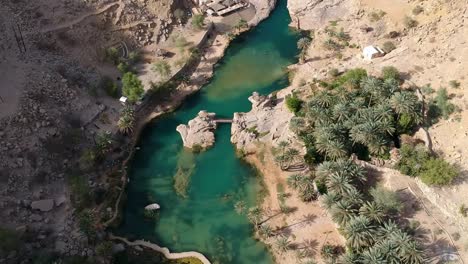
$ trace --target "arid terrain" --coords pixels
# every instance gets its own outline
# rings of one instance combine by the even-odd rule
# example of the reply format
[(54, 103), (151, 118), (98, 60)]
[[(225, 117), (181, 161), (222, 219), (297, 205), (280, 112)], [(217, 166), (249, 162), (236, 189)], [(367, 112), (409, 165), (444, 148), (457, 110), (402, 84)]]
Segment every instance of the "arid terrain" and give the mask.
[[(315, 79), (325, 79), (331, 69), (343, 70), (359, 67), (366, 69), (371, 74), (378, 75), (384, 66), (393, 66), (403, 73), (406, 87), (430, 85), (436, 91), (441, 88), (446, 88), (457, 109), (447, 120), (442, 119), (428, 129), (435, 153), (460, 168), (460, 174), (449, 187), (429, 187), (418, 180), (401, 174), (397, 171), (385, 168), (377, 169), (382, 178), (382, 184), (391, 189), (400, 192), (407, 205), (417, 204), (417, 210), (405, 216), (411, 221), (416, 221), (421, 224), (420, 229), (426, 240), (425, 245), (433, 260), (463, 262), (468, 261), (468, 241), (465, 235), (468, 227), (468, 218), (460, 214), (460, 208), (466, 205), (467, 198), (468, 178), (466, 161), (468, 145), (467, 82), (468, 66), (464, 60), (468, 52), (465, 36), (468, 32), (466, 1), (402, 1), (398, 0), (386, 1), (349, 0), (341, 1), (296, 1), (292, 0), (287, 3), (293, 20), (292, 26), (313, 31), (313, 39), (305, 63), (293, 66), (295, 74), (292, 88), (299, 92), (307, 91), (308, 83)], [(349, 35), (350, 48), (345, 48), (337, 52), (326, 49), (324, 42), (328, 39), (327, 28), (341, 29)], [(367, 61), (362, 58), (362, 49), (369, 45), (384, 47), (384, 43), (389, 41), (395, 45), (394, 49), (383, 57)], [(418, 22), (414, 25), (408, 26), (408, 18)]]
[[(189, 22), (194, 11), (192, 2), (180, 0), (94, 0), (80, 1), (58, 0), (4, 0), (0, 7), (0, 213), (2, 227), (13, 229), (28, 239), (21, 249), (11, 249), (0, 256), (7, 263), (20, 263), (19, 259), (32, 260), (37, 252), (57, 252), (64, 255), (92, 256), (96, 254), (85, 235), (79, 231), (78, 211), (72, 203), (74, 199), (70, 184), (74, 176), (80, 175), (95, 194), (105, 195), (111, 202), (103, 202), (91, 212), (108, 221), (116, 210), (113, 203), (120, 190), (120, 173), (108, 179), (106, 172), (120, 170), (121, 161), (127, 157), (130, 138), (117, 133), (119, 116), (123, 107), (118, 98), (109, 96), (103, 83), (104, 77), (121, 86), (121, 73), (108, 57), (108, 48), (117, 48), (119, 55), (127, 60), (132, 51), (141, 58), (134, 66), (139, 71), (146, 90), (151, 90), (155, 83), (160, 84), (169, 77), (151, 71), (151, 64), (161, 58), (160, 50), (173, 55), (166, 59), (174, 74), (183, 68), (192, 48), (200, 48), (203, 55), (188, 77), (171, 95), (161, 97), (155, 109), (149, 109), (146, 118), (153, 118), (181, 103), (185, 96), (195, 91), (212, 76), (214, 63), (221, 58), (230, 40), (224, 35), (241, 18), (255, 25), (268, 14), (272, 1), (251, 0), (255, 7), (222, 19), (212, 19), (218, 27), (211, 36), (207, 21), (204, 28), (197, 29)], [(288, 5), (293, 21), (290, 26), (313, 32), (313, 39), (303, 62), (289, 67), (294, 73), (291, 85), (284, 93), (292, 91), (307, 95), (313, 79), (325, 79), (332, 68), (340, 71), (360, 67), (377, 76), (385, 66), (393, 66), (403, 73), (405, 87), (429, 85), (434, 91), (445, 87), (456, 110), (449, 118), (440, 120), (428, 129), (434, 152), (460, 169), (460, 174), (451, 185), (444, 187), (430, 187), (391, 168), (391, 164), (363, 163), (381, 185), (398, 192), (405, 205), (404, 220), (419, 223), (416, 235), (420, 237), (433, 263), (468, 263), (468, 218), (460, 214), (460, 208), (468, 205), (468, 65), (468, 53), (468, 0), (328, 0), (289, 0)], [(268, 224), (289, 238), (296, 248), (310, 248), (311, 257), (321, 263), (320, 248), (326, 243), (343, 246), (345, 241), (319, 200), (304, 204), (286, 184), (286, 178), (292, 173), (281, 171), (269, 150), (280, 141), (264, 139), (256, 148), (256, 154), (248, 153), (246, 159), (261, 171), (269, 193), (262, 206), (268, 216), (279, 212), (278, 187), (283, 185), (286, 205), (296, 210), (292, 213), (275, 215)], [(106, 157), (95, 170), (81, 168), (84, 153), (95, 145), (104, 134), (117, 134)], [(328, 38), (327, 27), (341, 30), (350, 36), (349, 45), (337, 52), (325, 48), (324, 43)], [(384, 47), (387, 41), (395, 45), (385, 56), (368, 61), (362, 59), (362, 49), (369, 45)], [(276, 250), (273, 239), (266, 239), (279, 263), (298, 263), (295, 251), (280, 252)], [(275, 121), (289, 123), (284, 104), (277, 107), (284, 114)], [(300, 147), (297, 139), (287, 133), (280, 136)], [(177, 48), (176, 41), (181, 35), (188, 42)], [(97, 237), (104, 237), (101, 226), (97, 226)], [(207, 35), (208, 46), (198, 46)], [(182, 14), (175, 18), (175, 10)]]

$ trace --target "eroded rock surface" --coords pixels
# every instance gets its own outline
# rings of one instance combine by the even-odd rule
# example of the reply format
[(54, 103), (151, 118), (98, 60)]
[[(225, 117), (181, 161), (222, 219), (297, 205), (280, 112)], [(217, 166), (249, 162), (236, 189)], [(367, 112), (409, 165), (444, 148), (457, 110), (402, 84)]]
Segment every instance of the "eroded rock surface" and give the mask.
[(188, 122), (188, 125), (180, 124), (176, 129), (180, 134), (182, 138), (184, 146), (188, 148), (193, 149), (197, 148), (206, 149), (214, 145), (215, 140), (214, 131), (217, 126), (215, 119), (215, 113), (209, 113), (205, 111), (200, 111), (196, 117)]
[(231, 129), (231, 142), (236, 145), (237, 149), (242, 150), (246, 153), (255, 152), (257, 142), (268, 142), (274, 145), (281, 141), (288, 141), (295, 136), (289, 129), (289, 120), (294, 116), (286, 107), (284, 103), (285, 96), (290, 93), (289, 89), (280, 91), (276, 96), (271, 95), (267, 96), (262, 96), (255, 92), (248, 98), (252, 105), (252, 111), (245, 113), (235, 113)]

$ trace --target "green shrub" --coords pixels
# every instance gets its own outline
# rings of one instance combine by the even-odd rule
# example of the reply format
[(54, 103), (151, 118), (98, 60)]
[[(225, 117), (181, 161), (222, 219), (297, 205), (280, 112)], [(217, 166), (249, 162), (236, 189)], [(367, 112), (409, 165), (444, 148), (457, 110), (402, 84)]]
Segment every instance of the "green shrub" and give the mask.
[(386, 53), (390, 53), (392, 51), (396, 49), (396, 48), (395, 44), (391, 41), (386, 41), (383, 45), (383, 49)]
[(455, 89), (459, 88), (461, 84), (456, 80), (451, 80), (449, 83), (450, 87)]
[(115, 65), (117, 65), (119, 62), (120, 61), (118, 49), (114, 47), (113, 47), (106, 49), (106, 58), (107, 60)]
[(107, 76), (105, 76), (101, 78), (99, 86), (106, 92), (106, 94), (114, 98), (118, 98), (119, 94), (118, 93), (118, 87), (116, 83), (109, 77)]
[(400, 160), (396, 165), (399, 171), (406, 175), (412, 176), (414, 177), (419, 175), (423, 168), (424, 164), (430, 157), (429, 153), (426, 151), (424, 146), (418, 145), (415, 147), (405, 144), (400, 148), (400, 156), (401, 156)]
[(419, 5), (415, 7), (412, 11), (412, 12), (414, 15), (418, 15), (422, 13), (424, 10), (421, 6), (420, 7)]
[(451, 183), (455, 177), (457, 177), (459, 173), (455, 167), (444, 160), (439, 158), (431, 158), (424, 163), (420, 177), (423, 182), (429, 185), (447, 185)]
[(386, 14), (387, 13), (381, 10), (379, 10), (377, 11), (372, 12), (369, 14), (369, 18), (371, 22), (375, 22), (381, 20)]
[(467, 217), (468, 213), (468, 209), (466, 208), (465, 204), (462, 204), (459, 208), (459, 212), (463, 217)]
[(416, 125), (416, 123), (414, 119), (411, 115), (405, 113), (405, 114), (400, 115), (398, 121), (397, 126), (397, 130), (398, 134), (410, 134), (413, 129)]
[(414, 19), (408, 16), (405, 17), (403, 22), (406, 28), (413, 28), (417, 26), (418, 24), (418, 22)]
[(443, 117), (444, 119), (448, 119), (448, 118), (455, 110), (455, 105), (453, 105), (450, 101), (446, 88), (442, 88), (437, 91), (437, 92), (436, 96), (433, 101), (429, 104), (428, 116), (433, 120), (436, 122), (437, 121), (439, 117)]
[(341, 85), (342, 84), (348, 84), (352, 86), (354, 88), (359, 88), (359, 86), (361, 82), (361, 80), (367, 77), (367, 72), (365, 69), (359, 68), (355, 68), (357, 69), (353, 69), (349, 70), (345, 73), (339, 78), (338, 78), (336, 82)]
[(199, 14), (194, 14), (192, 18), (192, 24), (194, 28), (198, 29), (202, 29), (204, 24), (205, 17), (203, 15)]
[(164, 60), (159, 60), (154, 63), (153, 62), (152, 69), (153, 71), (158, 73), (163, 79), (167, 79), (171, 74), (171, 68), (169, 64)]
[(81, 212), (78, 217), (78, 221), (80, 230), (86, 235), (89, 237), (87, 238), (93, 237), (95, 234), (94, 220), (94, 216), (92, 214), (89, 210), (84, 210), (86, 211)]
[(399, 73), (398, 69), (392, 66), (385, 66), (387, 67), (383, 67), (382, 72), (382, 77), (384, 80), (391, 79), (397, 80), (401, 80), (400, 71)]
[(328, 73), (330, 77), (331, 77), (335, 78), (339, 76), (340, 74), (339, 70), (335, 68), (331, 69), (330, 69)]
[(113, 243), (109, 241), (104, 241), (96, 246), (95, 250), (97, 255), (99, 256), (106, 257), (111, 256), (112, 254)]
[(450, 184), (459, 172), (457, 168), (440, 158), (433, 157), (426, 151), (424, 146), (418, 145), (415, 147), (406, 144), (401, 147), (400, 152), (401, 158), (396, 166), (403, 174), (420, 177), (423, 182), (429, 185), (445, 185)]
[(134, 64), (140, 61), (141, 57), (140, 53), (137, 51), (133, 51), (129, 53), (128, 57), (129, 63), (133, 65)]
[(121, 62), (117, 65), (117, 69), (123, 74), (126, 74), (124, 73), (129, 72), (129, 67), (127, 63), (125, 62)]
[(130, 72), (128, 72), (123, 75), (122, 82), (123, 86), (122, 88), (122, 92), (125, 97), (127, 97), (130, 102), (135, 102), (140, 99), (144, 92), (144, 90), (143, 86), (141, 82), (136, 75)]
[(286, 96), (286, 105), (289, 110), (293, 113), (296, 114), (300, 111), (302, 107), (303, 101), (300, 99), (294, 94), (292, 95), (290, 95)]
[(376, 187), (378, 188), (372, 188), (370, 191), (371, 196), (372, 196), (374, 201), (384, 209), (386, 213), (396, 213), (400, 212), (403, 208), (403, 205), (398, 196), (396, 193), (385, 188), (381, 187)]
[(20, 243), (20, 236), (16, 231), (2, 227), (0, 227), (0, 252), (8, 253), (13, 250), (17, 249)]
[(88, 181), (85, 176), (74, 175), (69, 177), (68, 182), (71, 192), (71, 201), (73, 205), (78, 211), (82, 210), (87, 207), (90, 206), (93, 200), (93, 196)]

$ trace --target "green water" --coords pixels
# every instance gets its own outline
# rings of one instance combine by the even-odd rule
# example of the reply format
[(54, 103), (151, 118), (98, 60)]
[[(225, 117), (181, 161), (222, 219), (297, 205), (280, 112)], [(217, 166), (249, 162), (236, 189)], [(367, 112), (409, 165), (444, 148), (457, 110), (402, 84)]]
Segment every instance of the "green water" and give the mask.
[[(252, 227), (245, 216), (237, 214), (234, 209), (234, 204), (238, 201), (243, 200), (250, 206), (254, 205), (260, 190), (259, 179), (251, 168), (236, 157), (234, 148), (230, 142), (230, 125), (220, 125), (216, 133), (216, 142), (213, 148), (200, 154), (192, 154), (184, 150), (180, 136), (175, 130), (177, 125), (189, 122), (201, 109), (214, 112), (223, 117), (232, 117), (233, 112), (249, 111), (251, 106), (247, 99), (254, 91), (266, 94), (285, 87), (288, 83), (284, 68), (296, 61), (298, 35), (288, 29), (290, 18), (286, 8), (286, 0), (280, 0), (277, 7), (270, 17), (253, 30), (241, 36), (232, 43), (216, 70), (214, 79), (198, 93), (187, 100), (185, 104), (177, 111), (153, 122), (143, 132), (139, 145), (140, 149), (136, 154), (129, 169), (130, 179), (123, 225), (117, 231), (130, 237), (145, 238), (167, 247), (174, 252), (195, 250), (205, 254), (210, 260), (224, 264), (233, 263), (238, 264), (251, 263), (260, 264), (274, 263), (265, 245), (252, 238)], [(187, 193), (188, 198), (183, 198), (174, 191), (174, 176), (180, 168), (184, 168), (184, 173), (191, 173), (190, 184)], [(159, 219), (151, 221), (143, 217), (143, 207), (154, 201), (161, 205)]]

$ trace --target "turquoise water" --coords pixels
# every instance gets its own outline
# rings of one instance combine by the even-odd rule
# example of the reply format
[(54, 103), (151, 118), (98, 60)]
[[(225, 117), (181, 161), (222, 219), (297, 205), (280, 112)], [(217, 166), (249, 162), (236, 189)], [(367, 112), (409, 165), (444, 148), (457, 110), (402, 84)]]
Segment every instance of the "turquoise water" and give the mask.
[[(286, 8), (286, 0), (280, 0), (277, 7), (270, 17), (254, 29), (235, 40), (228, 49), (225, 56), (217, 68), (213, 80), (198, 93), (187, 100), (179, 110), (149, 124), (143, 133), (139, 145), (140, 149), (136, 154), (129, 169), (130, 181), (127, 192), (128, 196), (123, 223), (119, 229), (119, 233), (134, 237), (149, 239), (175, 252), (195, 250), (204, 253), (211, 261), (226, 264), (231, 263), (240, 264), (247, 263), (264, 264), (274, 263), (265, 245), (252, 238), (252, 227), (245, 216), (237, 214), (234, 209), (234, 204), (238, 201), (243, 200), (250, 206), (254, 205), (260, 189), (259, 179), (251, 168), (236, 157), (234, 148), (230, 142), (230, 125), (220, 125), (216, 133), (216, 142), (213, 148), (200, 154), (193, 154), (183, 149), (181, 138), (175, 129), (177, 125), (189, 122), (201, 109), (214, 112), (223, 117), (231, 117), (234, 112), (249, 111), (251, 106), (247, 98), (255, 91), (265, 94), (286, 87), (288, 83), (284, 68), (296, 61), (298, 35), (288, 29), (290, 18)], [(174, 191), (174, 176), (180, 171), (191, 175), (186, 199)], [(143, 207), (156, 201), (161, 207), (158, 220), (146, 220), (143, 215)]]

